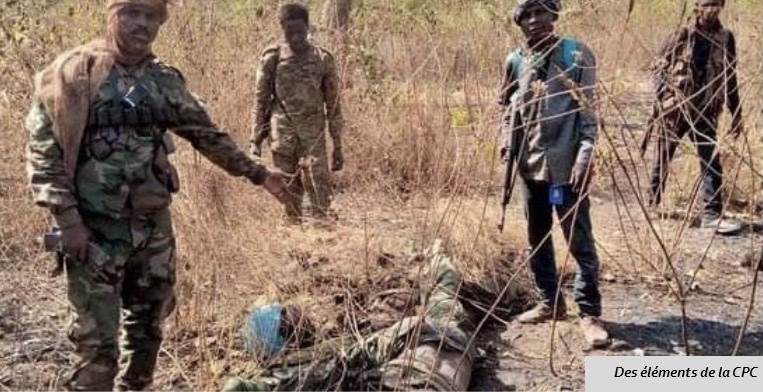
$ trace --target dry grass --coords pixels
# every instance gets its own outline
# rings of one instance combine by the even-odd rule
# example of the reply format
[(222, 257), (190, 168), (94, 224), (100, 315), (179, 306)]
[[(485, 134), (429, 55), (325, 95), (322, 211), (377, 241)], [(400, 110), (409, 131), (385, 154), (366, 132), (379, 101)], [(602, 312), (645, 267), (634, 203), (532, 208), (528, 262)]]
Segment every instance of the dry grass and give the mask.
[[(520, 211), (512, 208), (508, 233), (500, 237), (494, 227), (499, 166), (495, 156), (497, 114), (494, 102), (501, 64), (509, 48), (519, 43), (518, 30), (505, 19), (512, 1), (458, 1), (366, 0), (356, 13), (347, 47), (341, 49), (324, 33), (317, 38), (336, 52), (342, 66), (344, 111), (348, 124), (345, 150), (349, 164), (337, 181), (342, 191), (337, 204), (342, 219), (334, 233), (281, 226), (281, 209), (260, 190), (228, 177), (182, 143), (176, 158), (182, 174), (183, 190), (172, 205), (180, 250), (178, 293), (181, 302), (168, 327), (168, 337), (157, 385), (167, 387), (218, 388), (221, 377), (245, 367), (235, 338), (245, 309), (263, 295), (286, 301), (299, 301), (325, 322), (329, 331), (342, 307), (324, 307), (338, 289), (325, 285), (325, 277), (348, 283), (392, 273), (377, 262), (382, 255), (394, 255), (394, 269), (410, 270), (404, 256), (442, 236), (460, 261), (467, 278), (478, 280), (496, 275), (497, 263), (524, 246), (524, 224)], [(30, 97), (32, 75), (60, 51), (97, 35), (102, 17), (101, 1), (3, 1), (0, 29), (0, 129), (6, 130), (0, 150), (0, 269), (32, 291), (37, 280), (22, 278), (45, 271), (47, 260), (33, 240), (46, 228), (47, 215), (32, 205), (23, 172), (25, 134), (21, 126)], [(560, 29), (589, 43), (598, 55), (601, 81), (601, 115), (608, 120), (598, 148), (601, 170), (592, 195), (605, 201), (615, 216), (626, 222), (624, 210), (615, 210), (614, 182), (624, 187), (618, 191), (631, 195), (643, 193), (647, 164), (637, 159), (638, 135), (649, 110), (645, 71), (660, 40), (678, 22), (679, 8), (668, 1), (639, 1), (626, 23), (626, 1), (568, 0)], [(157, 53), (182, 70), (192, 89), (205, 98), (216, 121), (243, 145), (248, 138), (254, 69), (259, 51), (278, 37), (275, 1), (190, 1), (174, 10), (155, 47)], [(729, 173), (732, 205), (741, 213), (760, 201), (761, 111), (761, 9), (757, 0), (733, 1), (725, 17), (737, 32), (748, 140), (737, 142), (723, 139), (724, 162)], [(697, 174), (696, 160), (676, 158), (667, 203), (686, 203)], [(654, 234), (635, 226), (642, 257), (658, 259)], [(641, 186), (634, 188), (621, 181), (624, 172), (639, 177)], [(25, 385), (47, 389), (49, 377)], [(603, 239), (601, 245), (611, 250), (626, 246)], [(664, 232), (667, 242), (681, 237)], [(637, 218), (642, 212), (630, 204)]]

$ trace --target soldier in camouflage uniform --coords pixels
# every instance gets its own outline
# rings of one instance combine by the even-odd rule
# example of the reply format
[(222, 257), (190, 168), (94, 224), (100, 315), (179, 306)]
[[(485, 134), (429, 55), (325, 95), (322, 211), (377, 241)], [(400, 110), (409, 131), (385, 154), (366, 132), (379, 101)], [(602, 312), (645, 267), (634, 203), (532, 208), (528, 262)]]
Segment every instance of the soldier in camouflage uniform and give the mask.
[(252, 131), (252, 151), (254, 155), (260, 156), (262, 141), (269, 135), (271, 139), (271, 149), (274, 165), (285, 173), (298, 175), (291, 182), (285, 206), (288, 217), (295, 223), (301, 220), (303, 195), (306, 189), (311, 202), (313, 217), (324, 218), (330, 208), (331, 194), (330, 175), (326, 147), (325, 127), (326, 121), (333, 144), (331, 171), (342, 170), (344, 162), (342, 147), (343, 118), (341, 112), (337, 73), (333, 57), (327, 50), (314, 45), (308, 40), (309, 16), (307, 9), (299, 4), (286, 4), (281, 9), (281, 24), (286, 42), (271, 46), (263, 51), (256, 74), (256, 98)]
[[(108, 29), (105, 37), (65, 53), (37, 76), (34, 102), (26, 120), (29, 133), (27, 168), (35, 203), (48, 208), (61, 232), (61, 251), (64, 255), (71, 315), (68, 334), (80, 359), (65, 385), (72, 390), (112, 390), (120, 366), (119, 389), (142, 390), (151, 384), (162, 336), (161, 323), (174, 308), (175, 258), (175, 241), (169, 209), (171, 193), (178, 190), (167, 156), (168, 129), (188, 141), (206, 157), (232, 175), (245, 177), (277, 196), (285, 192), (283, 174), (271, 171), (247, 157), (227, 134), (218, 130), (200, 101), (189, 92), (179, 72), (154, 57), (150, 47), (167, 15), (167, 0), (110, 0), (108, 7)], [(123, 318), (123, 338), (121, 348), (117, 345), (121, 314)]]
[(723, 217), (722, 182), (722, 169), (717, 142), (718, 120), (724, 100), (732, 116), (732, 135), (737, 138), (743, 131), (742, 108), (740, 102), (736, 72), (737, 58), (734, 34), (720, 23), (719, 14), (725, 4), (725, 0), (696, 0), (696, 19), (687, 27), (683, 27), (666, 41), (660, 51), (655, 67), (654, 81), (657, 98), (650, 123), (652, 127), (656, 127), (659, 135), (651, 179), (650, 204), (656, 205), (660, 204), (668, 173), (668, 167), (682, 138), (688, 134), (694, 144), (700, 159), (702, 178), (701, 193), (705, 203), (705, 208), (702, 225), (723, 234), (732, 234), (741, 230), (741, 225), (737, 222)]
[(461, 276), (454, 263), (437, 241), (425, 254), (429, 261), (429, 269), (421, 295), (421, 302), (425, 307), (423, 315), (408, 317), (347, 347), (341, 345), (347, 341), (342, 339), (323, 342), (316, 346), (287, 352), (274, 359), (269, 367), (252, 379), (233, 378), (225, 384), (223, 391), (326, 390), (423, 390), (456, 391), (466, 390), (470, 383), (474, 354), (472, 339), (476, 329), (475, 315), (467, 311), (457, 298), (461, 283)]

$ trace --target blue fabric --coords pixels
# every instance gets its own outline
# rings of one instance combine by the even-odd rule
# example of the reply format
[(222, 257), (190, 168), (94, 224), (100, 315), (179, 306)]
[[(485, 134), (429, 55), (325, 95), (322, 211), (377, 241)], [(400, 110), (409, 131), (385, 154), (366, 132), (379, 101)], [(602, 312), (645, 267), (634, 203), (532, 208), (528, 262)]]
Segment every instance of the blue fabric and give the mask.
[(270, 356), (276, 354), (283, 348), (284, 342), (283, 338), (280, 333), (281, 313), (283, 307), (279, 304), (268, 304), (255, 309), (250, 313), (245, 333), (244, 339), (247, 351), (253, 352), (257, 352), (266, 356)]

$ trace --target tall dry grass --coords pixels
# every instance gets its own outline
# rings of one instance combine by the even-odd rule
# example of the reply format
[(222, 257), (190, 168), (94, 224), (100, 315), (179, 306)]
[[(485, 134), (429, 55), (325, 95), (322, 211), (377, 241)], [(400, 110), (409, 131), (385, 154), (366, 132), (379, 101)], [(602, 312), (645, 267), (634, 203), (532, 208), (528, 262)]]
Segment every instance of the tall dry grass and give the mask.
[[(502, 62), (509, 50), (522, 42), (518, 29), (507, 19), (513, 1), (366, 0), (358, 4), (345, 47), (324, 31), (316, 38), (335, 52), (342, 70), (347, 168), (338, 178), (340, 223), (334, 233), (282, 227), (280, 207), (260, 190), (225, 175), (182, 143), (176, 158), (182, 174), (183, 190), (172, 204), (179, 244), (178, 308), (169, 323), (158, 386), (215, 389), (223, 376), (250, 366), (235, 348), (243, 310), (262, 296), (283, 301), (299, 301), (327, 324), (336, 323), (342, 307), (325, 307), (336, 290), (326, 286), (326, 279), (362, 282), (367, 278), (391, 273), (377, 262), (382, 255), (393, 254), (395, 268), (406, 269), (404, 256), (442, 236), (458, 258), (467, 277), (478, 280), (496, 275), (501, 261), (523, 249), (524, 225), (520, 209), (511, 209), (508, 233), (501, 236), (493, 228), (500, 166), (495, 157), (498, 112), (495, 103)], [(567, 0), (559, 29), (590, 44), (599, 60), (601, 118), (605, 120), (598, 149), (600, 170), (592, 195), (608, 203), (632, 237), (624, 243), (599, 243), (606, 250), (636, 247), (640, 259), (660, 260), (657, 236), (681, 249), (680, 235), (654, 232), (638, 224), (641, 212), (630, 203), (645, 190), (647, 163), (633, 155), (648, 112), (649, 91), (645, 72), (659, 43), (681, 20), (680, 2), (639, 0), (629, 16), (626, 1)], [(30, 100), (33, 73), (53, 59), (57, 52), (99, 35), (104, 8), (101, 1), (3, 1), (0, 26), (0, 124), (5, 136), (0, 144), (0, 269), (19, 275), (41, 273), (47, 260), (34, 240), (47, 226), (47, 215), (32, 205), (25, 182), (23, 119)], [(253, 74), (260, 50), (278, 38), (277, 1), (255, 0), (189, 1), (173, 12), (155, 47), (158, 54), (183, 72), (191, 88), (205, 99), (216, 122), (242, 145), (247, 144), (253, 89)], [(739, 213), (760, 202), (761, 110), (761, 8), (757, 0), (741, 0), (730, 3), (724, 19), (737, 34), (747, 131), (746, 141), (722, 140), (724, 163), (736, 181), (729, 186), (731, 204)], [(698, 174), (695, 159), (675, 159), (666, 203), (686, 203)], [(311, 0), (309, 4), (317, 17), (320, 4)]]

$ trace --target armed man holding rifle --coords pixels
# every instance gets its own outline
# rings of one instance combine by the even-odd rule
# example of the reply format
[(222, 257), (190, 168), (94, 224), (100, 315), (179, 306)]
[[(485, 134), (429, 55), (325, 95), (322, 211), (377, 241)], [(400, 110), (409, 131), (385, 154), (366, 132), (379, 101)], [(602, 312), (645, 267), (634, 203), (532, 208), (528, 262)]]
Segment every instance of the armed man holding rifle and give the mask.
[[(501, 103), (504, 107), (503, 132), (506, 143), (501, 152), (509, 170), (516, 166), (516, 173), (522, 179), (530, 252), (530, 266), (543, 301), (535, 307), (517, 317), (520, 323), (538, 323), (553, 319), (563, 319), (567, 313), (565, 301), (560, 289), (551, 234), (553, 209), (557, 213), (571, 253), (578, 263), (575, 287), (575, 300), (580, 308), (581, 324), (586, 340), (594, 347), (607, 345), (610, 339), (599, 318), (601, 314), (601, 298), (598, 286), (599, 263), (593, 235), (587, 191), (593, 172), (592, 162), (597, 130), (597, 121), (593, 112), (595, 98), (596, 66), (595, 56), (585, 44), (569, 38), (561, 38), (554, 34), (554, 24), (562, 7), (559, 0), (519, 0), (512, 16), (526, 37), (527, 46), (511, 53), (507, 60), (502, 84)], [(503, 191), (510, 192), (516, 174), (509, 171)], [(504, 208), (509, 198), (504, 197)]]
[(722, 167), (718, 146), (718, 119), (725, 103), (731, 115), (731, 135), (736, 138), (744, 132), (744, 126), (736, 72), (737, 58), (734, 34), (723, 26), (719, 18), (720, 13), (725, 5), (725, 0), (696, 0), (695, 19), (687, 26), (681, 28), (667, 39), (660, 50), (654, 69), (653, 81), (656, 92), (656, 98), (647, 135), (642, 142), (641, 155), (645, 153), (649, 139), (654, 130), (658, 131), (655, 160), (653, 166), (650, 184), (650, 205), (660, 205), (668, 174), (668, 167), (682, 138), (688, 134), (695, 146), (700, 162), (702, 177), (701, 193), (705, 204), (701, 227), (713, 229), (720, 234), (736, 234), (743, 228), (738, 221), (723, 216), (722, 183)]

